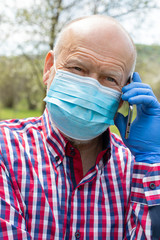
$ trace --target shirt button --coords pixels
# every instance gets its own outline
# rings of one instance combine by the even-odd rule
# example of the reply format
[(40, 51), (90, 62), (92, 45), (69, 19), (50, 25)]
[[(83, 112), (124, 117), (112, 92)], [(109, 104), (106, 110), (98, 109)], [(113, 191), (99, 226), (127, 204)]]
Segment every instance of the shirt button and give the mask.
[(71, 156), (75, 156), (75, 151), (73, 147), (72, 148), (71, 146), (70, 151)]
[(79, 239), (80, 237), (80, 233), (78, 229), (75, 234), (76, 239)]
[(57, 156), (55, 158), (56, 162), (58, 162), (60, 158), (61, 157)]
[(156, 187), (155, 183), (150, 183), (149, 187), (151, 190), (155, 190), (156, 188)]

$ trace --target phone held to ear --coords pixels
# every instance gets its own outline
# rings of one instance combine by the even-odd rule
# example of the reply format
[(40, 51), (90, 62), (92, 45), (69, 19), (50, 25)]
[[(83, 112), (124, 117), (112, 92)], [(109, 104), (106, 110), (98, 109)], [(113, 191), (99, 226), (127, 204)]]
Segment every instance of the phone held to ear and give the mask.
[[(129, 104), (128, 116), (127, 117), (127, 122), (125, 134), (125, 135), (126, 140), (129, 136), (132, 119), (133, 113), (133, 105)], [(129, 79), (129, 83), (133, 82), (132, 81), (132, 78), (133, 74), (132, 74)]]
[(129, 136), (132, 119), (133, 113), (133, 105), (130, 105), (129, 103), (129, 108), (128, 113), (127, 122), (125, 134), (125, 135), (126, 140)]

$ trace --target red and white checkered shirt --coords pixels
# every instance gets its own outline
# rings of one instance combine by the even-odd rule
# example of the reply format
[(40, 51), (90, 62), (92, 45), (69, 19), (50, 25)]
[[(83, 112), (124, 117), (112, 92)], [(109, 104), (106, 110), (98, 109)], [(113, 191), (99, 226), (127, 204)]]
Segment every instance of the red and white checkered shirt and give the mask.
[(77, 239), (97, 240), (104, 239), (151, 239), (151, 218), (148, 210), (149, 208), (160, 204), (160, 165), (153, 165), (142, 163), (135, 163), (131, 154), (119, 137), (107, 131), (104, 135), (104, 150), (98, 155), (95, 167), (91, 168), (87, 174), (83, 176), (82, 164), (79, 152), (52, 126), (49, 119), (47, 109), (42, 116), (38, 118), (32, 118), (20, 120), (11, 120), (0, 122), (0, 239)]

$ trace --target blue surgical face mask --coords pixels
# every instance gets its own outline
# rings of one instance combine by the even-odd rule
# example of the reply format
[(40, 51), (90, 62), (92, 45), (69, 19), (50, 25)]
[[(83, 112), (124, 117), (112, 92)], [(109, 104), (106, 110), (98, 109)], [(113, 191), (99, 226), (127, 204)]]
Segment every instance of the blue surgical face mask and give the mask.
[(73, 139), (82, 140), (90, 140), (98, 136), (104, 132), (109, 126), (114, 124), (114, 117), (119, 105), (119, 102), (121, 97), (121, 93), (113, 89), (103, 86), (95, 79), (89, 77), (85, 77), (74, 74), (66, 71), (58, 70), (54, 78), (46, 97), (45, 97), (44, 101), (46, 101), (48, 110), (52, 120), (56, 127), (64, 134), (69, 137)]

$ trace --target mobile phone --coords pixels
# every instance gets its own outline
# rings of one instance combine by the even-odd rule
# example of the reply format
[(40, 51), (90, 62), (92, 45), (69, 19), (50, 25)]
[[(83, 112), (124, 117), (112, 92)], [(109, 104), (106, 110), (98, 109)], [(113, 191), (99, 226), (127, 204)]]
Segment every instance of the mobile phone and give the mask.
[(128, 113), (127, 122), (125, 134), (125, 135), (126, 140), (129, 136), (132, 119), (133, 113), (133, 105), (130, 105), (129, 103), (129, 108)]
[[(127, 122), (125, 134), (125, 135), (126, 140), (129, 136), (132, 119), (133, 113), (133, 105), (129, 104), (129, 108), (128, 113)], [(133, 82), (132, 81), (132, 74), (129, 79), (129, 83)]]

